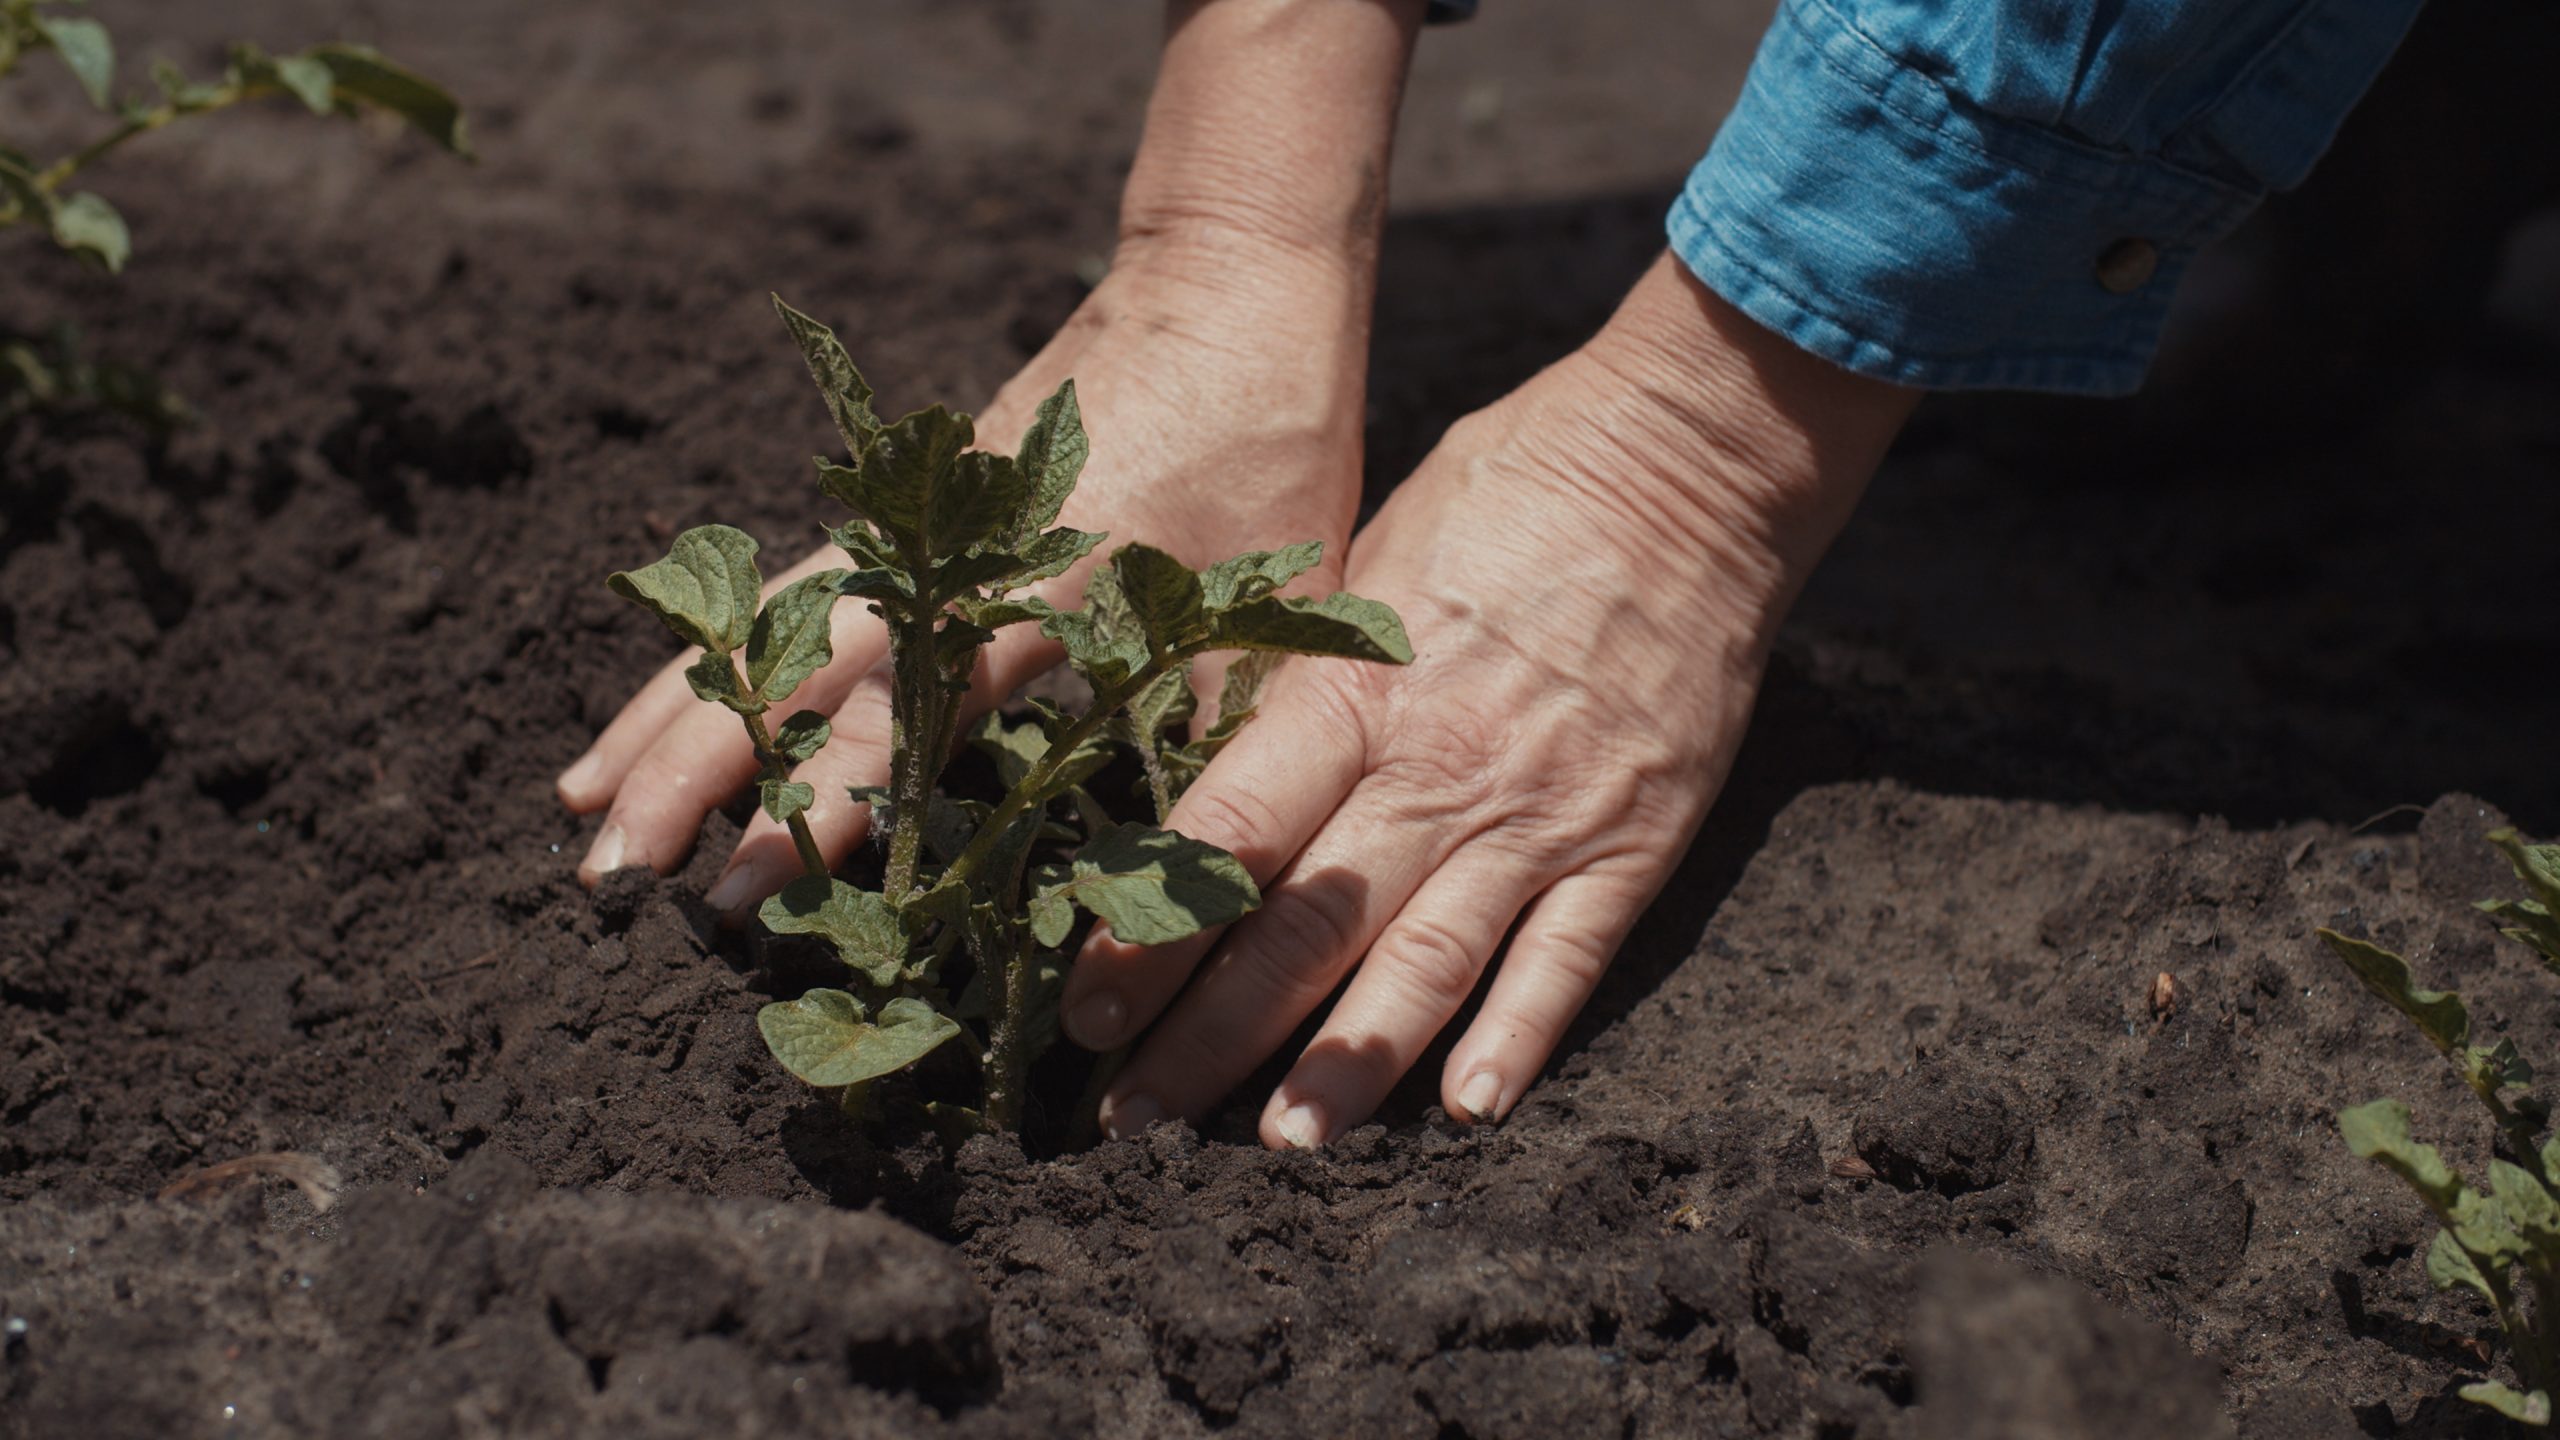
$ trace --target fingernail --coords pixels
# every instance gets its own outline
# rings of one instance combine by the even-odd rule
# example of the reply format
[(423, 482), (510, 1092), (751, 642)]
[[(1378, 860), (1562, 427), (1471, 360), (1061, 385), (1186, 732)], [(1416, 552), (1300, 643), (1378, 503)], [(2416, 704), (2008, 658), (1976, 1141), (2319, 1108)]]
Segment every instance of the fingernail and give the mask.
[(581, 873), (591, 879), (598, 879), (622, 867), (628, 844), (624, 830), (617, 823), (605, 827), (599, 834), (580, 867)]
[(590, 751), (558, 776), (556, 788), (565, 795), (582, 799), (600, 775), (602, 762), (599, 756)]
[(1068, 1014), (1065, 1025), (1069, 1038), (1083, 1048), (1097, 1051), (1109, 1049), (1118, 1042), (1126, 1020), (1126, 1005), (1117, 995), (1108, 990), (1093, 994), (1077, 1004)]
[(765, 867), (757, 861), (740, 859), (734, 861), (705, 896), (706, 903), (713, 909), (726, 914), (740, 910), (761, 896), (769, 888), (766, 884)]
[(1303, 1100), (1294, 1103), (1283, 1111), (1274, 1123), (1274, 1128), (1285, 1143), (1295, 1149), (1312, 1150), (1322, 1145), (1325, 1137), (1325, 1121), (1322, 1110), (1313, 1102)]
[(1459, 1097), (1460, 1108), (1466, 1112), (1464, 1118), (1471, 1124), (1487, 1123), (1498, 1118), (1497, 1108), (1502, 1097), (1502, 1082), (1498, 1074), (1483, 1070), (1471, 1077), (1462, 1088)]
[(1134, 1093), (1106, 1103), (1101, 1118), (1103, 1128), (1112, 1139), (1127, 1139), (1141, 1136), (1153, 1124), (1165, 1118), (1163, 1108), (1153, 1097), (1140, 1093)]

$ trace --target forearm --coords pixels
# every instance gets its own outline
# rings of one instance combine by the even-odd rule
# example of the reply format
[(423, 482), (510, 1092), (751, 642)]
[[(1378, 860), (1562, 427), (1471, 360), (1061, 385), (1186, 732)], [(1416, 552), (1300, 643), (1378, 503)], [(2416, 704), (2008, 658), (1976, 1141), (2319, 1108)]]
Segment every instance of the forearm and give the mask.
[(1168, 7), (1167, 40), (1140, 147), (1123, 196), (1120, 253), (1124, 261), (1169, 251), (1304, 257), (1356, 278), (1364, 306), (1382, 220), (1395, 117), (1424, 0), (1177, 0)]

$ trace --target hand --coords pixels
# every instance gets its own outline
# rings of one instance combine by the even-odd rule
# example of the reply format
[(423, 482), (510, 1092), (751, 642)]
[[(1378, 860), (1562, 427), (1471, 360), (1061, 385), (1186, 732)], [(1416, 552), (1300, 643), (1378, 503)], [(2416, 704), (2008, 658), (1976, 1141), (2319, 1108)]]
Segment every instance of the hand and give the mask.
[(1520, 929), (1475, 1021), (1453, 1050), (1441, 1083), (1452, 1113), (1491, 1121), (1518, 1101), (1701, 823), (1741, 740), (1774, 629), (1908, 411), (1914, 394), (1835, 371), (1752, 325), (1665, 258), (1593, 343), (1453, 431), (1353, 543), (1348, 584), (1403, 614), (1418, 658), (1405, 669), (1297, 659), (1275, 676), (1260, 717), (1211, 765), (1170, 816), (1171, 827), (1234, 851), (1267, 889), (1263, 908), (1228, 931), (1209, 965), (1191, 974), (1209, 940), (1144, 952), (1098, 934), (1071, 969), (1063, 1012), (1070, 1037), (1093, 1049), (1120, 1045), (1163, 1012), (1104, 1102), (1106, 1128), (1124, 1136), (1161, 1117), (1198, 1118), (1281, 1044), (1349, 973), (1350, 986), (1262, 1113), (1264, 1143), (1313, 1147), (1365, 1119), (1462, 1005), (1516, 920)]
[[(1009, 448), (1040, 401), (1072, 374), (1096, 447), (1061, 523), (1156, 545), (1195, 563), (1313, 538), (1328, 542), (1327, 565), (1304, 583), (1322, 591), (1337, 588), (1345, 537), (1358, 507), (1363, 328), (1351, 323), (1359, 307), (1318, 298), (1354, 278), (1309, 265), (1277, 285), (1278, 253), (1220, 261), (1186, 251), (1118, 267), (1024, 371), (1000, 390), (978, 421), (982, 443)], [(564, 802), (581, 813), (612, 806), (578, 873), (589, 885), (622, 865), (672, 869), (687, 854), (706, 814), (752, 779), (757, 761), (733, 715), (697, 700), (681, 675), (699, 652), (687, 652), (653, 676), (558, 784)], [(834, 738), (794, 773), (817, 792), (806, 819), (829, 865), (839, 864), (869, 833), (869, 807), (850, 800), (847, 787), (884, 783), (889, 771), (889, 676), (885, 627), (860, 604), (840, 603), (833, 614), (834, 660), (795, 691), (791, 705), (831, 715)], [(707, 900), (719, 910), (741, 916), (801, 871), (789, 832), (759, 810)], [(1032, 626), (1008, 627), (985, 653), (964, 721), (1058, 662), (1060, 651)], [(1041, 590), (1043, 597), (1072, 609), (1099, 554)], [(768, 582), (768, 592), (844, 559), (825, 548)]]
[[(1095, 450), (1061, 522), (1155, 545), (1195, 564), (1311, 539), (1327, 541), (1327, 564), (1293, 589), (1333, 589), (1360, 492), (1359, 454), (1369, 316), (1388, 139), (1422, 0), (1272, 0), (1204, 5), (1171, 6), (1166, 54), (1122, 207), (1122, 237), (1111, 273), (1045, 349), (985, 407), (976, 428), (987, 445), (1009, 447), (1060, 381), (1073, 376)], [(653, 677), (557, 784), (564, 803), (579, 814), (612, 807), (578, 871), (588, 885), (623, 865), (673, 870), (687, 854), (706, 814), (746, 785), (757, 765), (734, 716), (697, 700), (681, 677), (688, 653)], [(839, 604), (832, 633), (835, 660), (795, 691), (791, 705), (831, 715), (832, 741), (794, 773), (817, 794), (806, 818), (829, 865), (838, 864), (869, 832), (869, 812), (845, 791), (886, 779), (889, 697), (885, 628), (859, 604)], [(707, 900), (739, 918), (801, 870), (788, 833), (759, 811)], [(984, 651), (964, 721), (1058, 661), (1059, 650), (1028, 626), (1014, 626)], [(1038, 592), (1071, 609), (1096, 558)], [(770, 581), (768, 592), (842, 559), (825, 550)]]

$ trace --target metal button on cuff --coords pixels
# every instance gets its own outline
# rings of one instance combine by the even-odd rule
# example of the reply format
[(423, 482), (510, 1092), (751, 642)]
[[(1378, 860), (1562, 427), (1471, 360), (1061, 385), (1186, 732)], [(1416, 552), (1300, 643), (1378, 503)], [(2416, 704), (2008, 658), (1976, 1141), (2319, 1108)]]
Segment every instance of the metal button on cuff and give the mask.
[(2114, 242), (2103, 251), (2096, 262), (2096, 277), (2103, 288), (2116, 295), (2129, 294), (2143, 287), (2156, 273), (2159, 258), (2156, 246), (2150, 241), (2138, 238), (2125, 238)]

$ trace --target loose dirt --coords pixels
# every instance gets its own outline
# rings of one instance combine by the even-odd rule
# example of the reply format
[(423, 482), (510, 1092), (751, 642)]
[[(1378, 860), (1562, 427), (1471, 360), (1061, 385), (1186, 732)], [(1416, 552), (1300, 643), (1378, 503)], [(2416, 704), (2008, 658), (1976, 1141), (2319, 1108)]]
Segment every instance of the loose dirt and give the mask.
[[(111, 282), (12, 238), (0, 315), (22, 332), (73, 320), (97, 352), (158, 369), (209, 418), (162, 446), (96, 418), (0, 428), (0, 1436), (964, 1436), (1875, 1437), (2489, 1435), (2451, 1388), (2486, 1371), (2488, 1316), (2426, 1287), (2419, 1207), (2336, 1141), (2335, 1107), (2393, 1093), (2466, 1164), (2483, 1138), (2452, 1075), (2315, 946), (2314, 925), (2362, 929), (2398, 947), (2535, 1059), (2560, 1064), (2560, 992), (2466, 905), (2509, 886), (2478, 835), (2503, 819), (2560, 829), (2544, 580), (2560, 514), (2560, 346), (2519, 241), (2465, 322), (2391, 339), (2393, 363), (2259, 370), (2253, 406), (2208, 362), (2178, 362), (2138, 408), (1956, 400), (1926, 410), (1787, 636), (1731, 791), (1547, 1078), (1498, 1130), (1451, 1124), (1425, 1080), (1322, 1154), (1265, 1154), (1242, 1111), (1077, 1153), (850, 1126), (769, 1062), (752, 1013), (816, 978), (790, 951), (718, 931), (698, 900), (745, 811), (716, 818), (685, 874), (576, 885), (586, 826), (556, 808), (549, 781), (663, 654), (600, 574), (715, 516), (791, 546), (824, 421), (763, 303), (772, 288), (838, 322), (899, 402), (984, 394), (1063, 319), (1102, 252), (1147, 70), (1146, 24), (1055, 5), (724, 6), (718, 23), (618, 5), (455, 4), (436, 22), (281, 1), (175, 18), (156, 48), (202, 64), (215, 37), (363, 33), (465, 92), (488, 163), (462, 170), (388, 135), (262, 116), (143, 152), (104, 186), (135, 223), (136, 267)], [(1575, 190), (1576, 143), (1642, 107), (1607, 87), (1614, 22), (1487, 10), (1409, 99), (1423, 208), (1390, 223), (1370, 454), (1381, 492), (1445, 426), (1584, 335), (1653, 250), (1679, 156), (1610, 194)], [(1675, 38), (1750, 32), (1733, 6), (1666, 17)], [(2293, 254), (2279, 226), (2239, 246), (2235, 284)], [(16, 117), (38, 134), (71, 118), (57, 94)], [(305, 1156), (304, 1184), (227, 1161)], [(2304, 201), (2354, 211), (2355, 170)], [(1741, 56), (1700, 81), (1707, 123)]]

